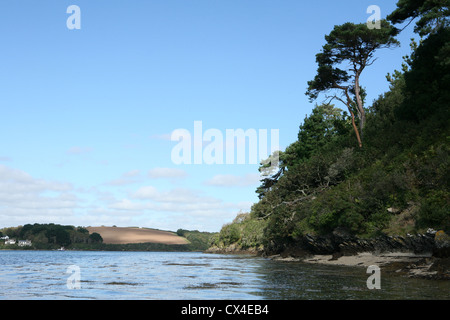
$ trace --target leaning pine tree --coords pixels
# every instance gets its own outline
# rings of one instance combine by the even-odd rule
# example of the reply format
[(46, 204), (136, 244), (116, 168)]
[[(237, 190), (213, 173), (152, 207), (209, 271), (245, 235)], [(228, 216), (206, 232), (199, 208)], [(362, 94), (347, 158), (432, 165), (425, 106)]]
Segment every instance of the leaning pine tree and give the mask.
[[(314, 79), (308, 82), (308, 90), (306, 94), (313, 100), (317, 99), (320, 93), (327, 93), (326, 98), (329, 104), (333, 99), (337, 99), (347, 106), (349, 112), (352, 118), (352, 123), (358, 143), (359, 147), (362, 147), (362, 131), (365, 125), (366, 119), (363, 104), (363, 90), (360, 84), (360, 78), (363, 71), (366, 67), (372, 65), (376, 59), (374, 57), (375, 50), (382, 48), (387, 48), (400, 45), (395, 37), (399, 31), (385, 20), (380, 20), (380, 29), (370, 28), (365, 24), (360, 24), (346, 23), (342, 25), (336, 26), (330, 34), (325, 36), (326, 43), (323, 47), (323, 51), (316, 55), (316, 61), (318, 65), (317, 73)], [(356, 111), (359, 122), (359, 130), (356, 124), (354, 109)], [(332, 95), (327, 94), (330, 91), (334, 91)]]

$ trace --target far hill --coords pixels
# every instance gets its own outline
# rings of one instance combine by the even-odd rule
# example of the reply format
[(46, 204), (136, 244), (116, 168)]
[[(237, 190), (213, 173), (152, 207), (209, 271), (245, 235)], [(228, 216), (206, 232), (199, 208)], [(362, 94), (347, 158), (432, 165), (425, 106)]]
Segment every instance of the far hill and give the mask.
[(178, 236), (178, 235), (172, 232), (146, 228), (130, 227), (108, 227), (103, 226), (99, 227), (87, 227), (89, 233), (99, 233), (103, 239), (103, 243), (108, 244), (119, 244), (142, 243), (157, 243), (171, 245), (178, 245), (189, 244), (189, 242), (186, 238)]
[(165, 251), (169, 252), (178, 251), (186, 252), (191, 251), (202, 251), (207, 249), (210, 245), (211, 238), (216, 234), (208, 232), (201, 232), (197, 230), (191, 230), (179, 229), (175, 232), (158, 230), (149, 228), (129, 227), (76, 227), (71, 225), (45, 224), (34, 223), (21, 226), (4, 228), (0, 229), (0, 237), (7, 237), (18, 242), (19, 239), (28, 240), (32, 243), (24, 247), (17, 244), (11, 244), (0, 241), (0, 249), (19, 250), (54, 250), (63, 247), (67, 250), (87, 250), (110, 251), (156, 251), (161, 252)]

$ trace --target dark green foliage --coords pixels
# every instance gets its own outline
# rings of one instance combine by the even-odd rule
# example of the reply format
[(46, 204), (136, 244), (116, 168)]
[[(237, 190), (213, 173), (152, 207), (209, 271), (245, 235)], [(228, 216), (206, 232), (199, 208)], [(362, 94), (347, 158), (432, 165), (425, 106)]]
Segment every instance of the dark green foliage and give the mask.
[(72, 230), (73, 228), (74, 227), (67, 226), (63, 226), (51, 224), (50, 224), (46, 226), (45, 236), (46, 236), (48, 240), (48, 243), (53, 243), (62, 246), (66, 246), (70, 244), (71, 243), (70, 236), (68, 230)]
[(29, 239), (33, 242), (37, 242), (59, 246), (68, 246), (73, 242), (86, 241), (88, 235), (84, 231), (83, 229), (76, 229), (72, 226), (67, 226), (50, 223), (51, 224), (38, 224), (36, 223), (32, 225), (28, 223), (22, 227), (18, 227), (19, 231), (17, 237), (21, 239)]
[(422, 228), (429, 227), (442, 229), (448, 232), (450, 229), (450, 215), (449, 211), (450, 205), (450, 192), (441, 190), (430, 192), (427, 196), (422, 199), (418, 216), (417, 221), (417, 225)]
[(92, 243), (102, 243), (103, 241), (103, 239), (100, 234), (99, 234), (95, 232), (89, 235), (89, 241)]
[(239, 227), (235, 224), (228, 224), (223, 227), (221, 231), (221, 239), (224, 243), (225, 245), (230, 244), (237, 242), (240, 238), (240, 232)]
[(189, 249), (189, 251), (201, 251), (206, 250), (209, 246), (214, 233), (207, 232), (203, 232), (196, 230), (192, 230), (178, 229), (177, 232), (178, 235), (186, 238), (189, 242), (190, 243), (186, 245)]
[[(314, 151), (319, 149), (332, 140), (334, 136), (338, 135), (345, 125), (343, 123), (345, 120), (341, 110), (336, 108), (332, 105), (319, 105), (314, 108), (309, 116), (305, 118), (304, 122), (300, 126), (300, 130), (298, 136), (296, 155), (296, 158), (301, 161), (310, 158)], [(287, 165), (295, 165), (294, 161), (291, 163), (287, 163)]]
[(413, 54), (411, 69), (405, 73), (405, 85), (404, 96), (406, 97), (405, 102), (401, 107), (397, 109), (397, 115), (399, 119), (413, 120), (417, 122), (439, 111), (442, 117), (446, 117), (450, 116), (449, 112), (450, 98), (450, 29), (442, 29), (436, 33), (429, 36), (417, 49)]
[[(384, 233), (405, 232), (423, 232), (429, 228), (442, 229), (449, 232), (450, 224), (450, 28), (436, 28), (419, 46), (412, 42), (412, 54), (406, 57), (401, 70), (387, 76), (390, 86), (389, 91), (380, 96), (367, 110), (367, 124), (364, 129), (364, 147), (355, 149), (349, 118), (340, 112), (330, 121), (330, 110), (325, 106), (316, 106), (300, 127), (298, 138), (285, 151), (280, 153), (281, 169), (272, 179), (270, 185), (264, 183), (258, 190), (260, 201), (254, 204), (246, 222), (236, 221), (224, 227), (218, 237), (228, 244), (240, 244), (249, 233), (243, 226), (251, 221), (259, 222), (263, 229), (258, 244), (262, 243), (270, 251), (278, 252), (288, 245), (300, 240), (306, 233), (327, 234), (339, 228), (359, 236), (369, 237)], [(331, 48), (324, 48), (324, 53), (318, 55), (319, 74), (309, 92), (312, 96), (330, 85), (329, 79), (348, 80), (342, 70), (329, 68), (335, 56), (325, 54)], [(331, 78), (318, 77), (327, 73)], [(415, 1), (400, 1), (401, 4)]]
[(88, 229), (87, 229), (83, 227), (79, 226), (80, 227), (77, 227), (76, 231), (82, 234), (89, 234), (89, 233)]
[[(262, 180), (262, 184), (256, 191), (261, 199), (266, 195), (267, 191), (271, 190), (281, 177), (289, 170), (293, 170), (303, 162), (309, 159), (315, 152), (340, 136), (348, 135), (351, 129), (346, 113), (330, 104), (316, 105), (309, 116), (306, 116), (300, 127), (297, 141), (288, 146), (284, 152), (279, 152), (280, 168), (275, 174)], [(260, 173), (265, 166), (263, 164), (260, 168)]]
[(254, 218), (247, 213), (239, 213), (233, 222), (222, 227), (221, 231), (212, 238), (210, 245), (223, 249), (234, 244), (240, 249), (257, 248), (263, 245), (264, 237), (263, 233), (266, 225), (266, 220)]
[(418, 18), (415, 28), (415, 32), (419, 33), (422, 36), (435, 32), (441, 28), (449, 26), (450, 6), (450, 2), (447, 0), (399, 0), (397, 3), (397, 9), (386, 18), (396, 24), (401, 23), (407, 20)]

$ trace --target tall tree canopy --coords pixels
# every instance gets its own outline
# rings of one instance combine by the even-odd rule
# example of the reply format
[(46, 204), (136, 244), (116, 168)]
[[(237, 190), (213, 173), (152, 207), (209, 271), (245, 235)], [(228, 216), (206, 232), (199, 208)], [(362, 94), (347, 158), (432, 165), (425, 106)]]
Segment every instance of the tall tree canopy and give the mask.
[(450, 6), (450, 0), (399, 0), (397, 4), (397, 9), (392, 12), (387, 18), (390, 21), (395, 24), (402, 23), (410, 18), (410, 22), (418, 17), (420, 19), (416, 22), (415, 31), (422, 36), (435, 32), (442, 28), (449, 26)]
[(450, 87), (450, 7), (450, 0), (398, 0), (397, 7), (387, 18), (395, 24), (403, 23), (404, 21), (418, 19), (414, 31), (423, 37), (428, 36), (413, 51), (408, 63), (412, 68), (405, 73), (406, 88), (404, 89), (405, 103), (395, 111), (400, 118), (418, 121), (436, 113), (443, 119), (447, 118), (450, 95), (448, 88)]
[[(372, 65), (375, 60), (374, 53), (377, 49), (386, 48), (399, 45), (399, 43), (395, 38), (398, 32), (387, 20), (380, 20), (380, 29), (369, 29), (367, 24), (361, 24), (347, 23), (336, 26), (330, 34), (325, 36), (326, 43), (323, 47), (322, 51), (316, 55), (316, 61), (318, 65), (317, 73), (314, 79), (308, 82), (308, 89), (306, 94), (313, 100), (317, 99), (318, 95), (323, 92), (327, 92), (333, 89), (338, 89), (341, 95), (335, 94), (326, 98), (337, 99), (346, 105), (352, 117), (352, 122), (353, 126), (359, 146), (362, 147), (362, 131), (365, 125), (366, 119), (363, 103), (363, 95), (362, 88), (360, 84), (360, 78), (363, 71), (366, 67)], [(356, 125), (355, 114), (354, 110), (356, 110), (359, 122), (359, 131)]]

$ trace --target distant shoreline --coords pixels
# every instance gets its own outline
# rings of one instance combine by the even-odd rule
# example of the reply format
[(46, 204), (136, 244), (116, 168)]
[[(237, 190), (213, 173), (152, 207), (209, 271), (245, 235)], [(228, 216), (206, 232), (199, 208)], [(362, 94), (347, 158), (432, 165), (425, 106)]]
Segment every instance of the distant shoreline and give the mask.
[(338, 234), (331, 234), (323, 236), (316, 236), (306, 235), (301, 241), (270, 250), (264, 247), (254, 248), (243, 248), (235, 244), (224, 247), (212, 247), (207, 250), (208, 253), (231, 254), (254, 254), (278, 261), (291, 262), (302, 262), (312, 264), (349, 266), (350, 267), (368, 267), (372, 265), (376, 265), (386, 272), (405, 276), (441, 280), (450, 280), (450, 262), (448, 237), (443, 233), (436, 232), (403, 237), (399, 236), (394, 237), (386, 236), (370, 239), (363, 239), (348, 235)]
[[(167, 252), (186, 252), (193, 251), (200, 252), (206, 250), (209, 246), (212, 233), (180, 229), (175, 232), (149, 228), (135, 227), (84, 227), (65, 226), (52, 224), (27, 224), (27, 225), (2, 229), (6, 237), (5, 242), (10, 239), (16, 242), (12, 244), (6, 243), (0, 243), (0, 250), (66, 250), (89, 251), (144, 251)], [(27, 244), (20, 243), (19, 240), (27, 240)]]

